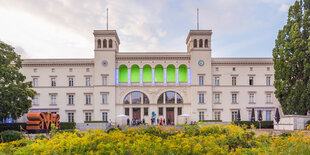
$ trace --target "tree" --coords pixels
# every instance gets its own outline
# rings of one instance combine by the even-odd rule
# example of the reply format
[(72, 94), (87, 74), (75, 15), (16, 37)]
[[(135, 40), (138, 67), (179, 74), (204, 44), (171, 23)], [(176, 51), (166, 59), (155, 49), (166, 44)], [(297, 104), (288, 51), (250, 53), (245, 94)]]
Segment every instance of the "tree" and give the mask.
[(32, 104), (32, 100), (36, 92), (31, 89), (32, 86), (32, 82), (25, 82), (26, 77), (18, 71), (22, 68), (22, 61), (19, 55), (16, 54), (13, 47), (0, 41), (0, 118), (6, 118), (11, 117), (14, 119), (16, 119), (26, 113), (27, 113)]
[(279, 30), (278, 34), (273, 51), (273, 58), (275, 73), (275, 80), (274, 85), (276, 89), (275, 94), (281, 105), (283, 110), (284, 114), (298, 114), (305, 115), (310, 109), (310, 80), (309, 82), (310, 74), (310, 40), (309, 36), (310, 32), (310, 0), (301, 0), (295, 2), (289, 9), (287, 23), (282, 30)]

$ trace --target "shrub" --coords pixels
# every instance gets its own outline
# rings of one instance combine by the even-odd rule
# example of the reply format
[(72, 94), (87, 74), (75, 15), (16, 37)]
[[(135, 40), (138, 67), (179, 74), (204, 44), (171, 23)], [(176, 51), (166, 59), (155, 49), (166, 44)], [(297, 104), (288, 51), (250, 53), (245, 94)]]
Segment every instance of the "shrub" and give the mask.
[[(262, 121), (261, 124), (261, 128), (269, 129), (273, 129), (273, 121)], [(240, 126), (246, 125), (247, 128), (251, 128), (252, 122), (250, 121), (240, 121)], [(259, 123), (260, 122), (256, 121), (254, 123), (255, 128), (259, 128)], [(237, 121), (233, 121), (232, 124), (238, 125), (238, 122)]]
[(282, 133), (278, 136), (280, 137), (284, 137), (283, 138), (291, 136), (293, 134), (286, 132)]
[(12, 130), (19, 131), (21, 130), (21, 126), (25, 131), (26, 127), (26, 123), (3, 123), (5, 124), (0, 124), (0, 132), (8, 130)]
[(45, 139), (49, 139), (43, 134), (39, 134), (37, 135), (36, 135), (34, 139), (37, 140), (38, 139), (42, 140)]
[(75, 129), (63, 129), (65, 130), (60, 130), (57, 132), (62, 133), (66, 132), (73, 133), (75, 132)]
[(15, 141), (21, 139), (21, 135), (20, 132), (11, 130), (6, 130), (8, 131), (4, 131), (0, 133), (0, 143), (7, 142)]
[(60, 122), (60, 130), (71, 129), (75, 129), (76, 127), (76, 123), (74, 122)]

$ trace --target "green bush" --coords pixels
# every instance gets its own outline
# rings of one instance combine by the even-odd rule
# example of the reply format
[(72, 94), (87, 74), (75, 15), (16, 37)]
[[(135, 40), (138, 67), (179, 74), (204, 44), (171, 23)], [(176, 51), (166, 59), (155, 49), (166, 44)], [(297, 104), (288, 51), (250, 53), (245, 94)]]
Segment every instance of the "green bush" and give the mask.
[(200, 122), (222, 122), (222, 120), (199, 120), (201, 121), (197, 121)]
[(75, 133), (74, 132), (75, 129), (63, 129), (65, 130), (60, 130), (57, 132), (62, 133), (67, 132), (71, 133)]
[(26, 127), (26, 123), (3, 123), (5, 124), (0, 124), (0, 132), (6, 131), (8, 130), (12, 130), (19, 131), (21, 130), (21, 126), (25, 131)]
[(284, 137), (283, 138), (291, 136), (293, 134), (286, 132), (282, 133), (278, 136), (280, 137)]
[(40, 140), (47, 139), (49, 139), (43, 134), (39, 134), (35, 136), (35, 140), (40, 139)]
[[(273, 129), (273, 121), (262, 121), (261, 124), (261, 128), (268, 129)], [(240, 126), (245, 125), (248, 127), (246, 128), (251, 128), (252, 122), (250, 121), (240, 121)], [(256, 121), (254, 123), (255, 128), (259, 128), (259, 123), (260, 122)], [(234, 124), (238, 125), (238, 121), (233, 121), (232, 124)]]
[(84, 121), (84, 123), (108, 123), (108, 121)]
[(76, 123), (74, 122), (60, 122), (60, 130), (71, 129), (75, 129), (76, 127)]
[(19, 140), (21, 139), (21, 135), (20, 132), (11, 130), (7, 130), (9, 131), (4, 131), (0, 133), (0, 143), (7, 142), (9, 142)]

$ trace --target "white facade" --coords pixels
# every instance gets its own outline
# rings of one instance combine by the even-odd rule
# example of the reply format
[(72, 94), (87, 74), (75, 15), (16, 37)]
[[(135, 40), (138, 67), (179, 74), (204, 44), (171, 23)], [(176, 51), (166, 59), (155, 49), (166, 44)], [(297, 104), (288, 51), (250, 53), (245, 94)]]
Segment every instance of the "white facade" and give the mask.
[[(90, 59), (24, 59), (21, 71), (26, 76), (28, 81), (33, 81), (34, 89), (38, 93), (34, 100), (33, 105), (30, 111), (55, 112), (59, 113), (62, 122), (73, 121), (81, 123), (86, 120), (97, 121), (108, 120), (119, 121), (118, 114), (129, 114), (130, 119), (145, 119), (149, 124), (153, 110), (159, 119), (161, 118), (175, 124), (184, 122), (183, 118), (178, 117), (179, 114), (189, 114), (192, 121), (205, 120), (221, 120), (225, 122), (232, 121), (237, 110), (241, 111), (242, 120), (249, 120), (250, 109), (263, 110), (263, 120), (273, 120), (274, 113), (279, 104), (274, 95), (273, 81), (274, 77), (273, 63), (271, 58), (211, 58), (211, 30), (191, 30), (186, 40), (187, 52), (119, 52), (120, 41), (115, 30), (94, 30), (95, 57)], [(159, 97), (164, 93), (163, 100)]]

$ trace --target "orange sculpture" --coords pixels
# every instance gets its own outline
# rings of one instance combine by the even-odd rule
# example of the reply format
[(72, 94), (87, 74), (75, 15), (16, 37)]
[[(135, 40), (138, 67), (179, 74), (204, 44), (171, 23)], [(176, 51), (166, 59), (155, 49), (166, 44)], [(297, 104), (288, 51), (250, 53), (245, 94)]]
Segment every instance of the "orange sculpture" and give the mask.
[(35, 130), (50, 129), (50, 125), (53, 124), (58, 128), (60, 127), (60, 121), (59, 123), (60, 118), (59, 114), (53, 114), (45, 112), (32, 112), (27, 114), (27, 119), (30, 120), (26, 122), (27, 126), (26, 127), (27, 130)]

